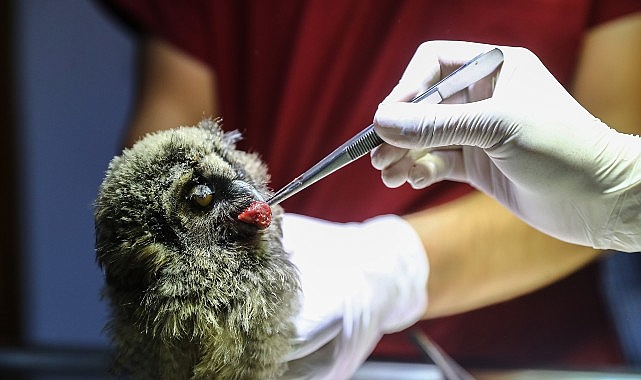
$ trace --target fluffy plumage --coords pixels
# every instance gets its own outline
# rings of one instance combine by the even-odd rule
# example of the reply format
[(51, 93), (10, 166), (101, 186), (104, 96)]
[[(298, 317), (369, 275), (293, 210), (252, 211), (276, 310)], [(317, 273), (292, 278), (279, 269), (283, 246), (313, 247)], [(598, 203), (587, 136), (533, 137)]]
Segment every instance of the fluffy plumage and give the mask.
[(239, 133), (223, 133), (217, 121), (204, 120), (196, 127), (185, 127), (150, 134), (112, 160), (95, 202), (96, 242), (97, 260), (105, 274), (104, 296), (110, 301), (112, 316), (107, 329), (117, 349), (117, 368), (139, 379), (256, 379), (277, 378), (286, 368), (279, 360), (289, 347), (289, 340), (295, 332), (290, 318), (297, 310), (298, 277), (281, 246), (280, 207), (273, 207), (273, 223), (266, 230), (241, 222), (236, 217), (253, 201), (269, 195), (267, 169), (257, 156), (234, 148)]

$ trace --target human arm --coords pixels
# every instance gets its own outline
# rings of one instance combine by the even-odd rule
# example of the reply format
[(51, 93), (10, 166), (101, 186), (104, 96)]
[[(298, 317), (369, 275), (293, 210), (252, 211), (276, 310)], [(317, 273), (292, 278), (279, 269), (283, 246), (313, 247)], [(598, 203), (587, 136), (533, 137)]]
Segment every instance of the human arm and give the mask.
[(147, 133), (155, 131), (173, 128), (180, 125), (196, 125), (203, 117), (216, 116), (218, 112), (218, 100), (215, 88), (215, 79), (214, 75), (205, 64), (189, 56), (170, 44), (158, 38), (148, 37), (141, 42), (139, 54), (139, 76), (137, 86), (137, 95), (131, 119), (125, 137), (124, 145), (130, 146)]
[[(425, 317), (436, 317), (470, 310), (509, 299), (529, 292), (562, 278), (591, 260), (599, 253), (595, 250), (563, 243), (539, 233), (526, 224), (521, 222), (498, 203), (480, 193), (475, 193), (432, 209), (426, 210), (407, 216), (407, 220), (412, 224), (422, 238), (430, 259), (431, 271), (429, 286), (430, 303)], [(462, 63), (472, 57), (464, 57)]]
[[(427, 316), (437, 316), (470, 309), (516, 296), (545, 285), (576, 270), (597, 256), (600, 251), (584, 247), (568, 244), (543, 236), (508, 212), (498, 203), (481, 194), (476, 193), (458, 201), (408, 216), (409, 220), (421, 235), (430, 258), (431, 272), (429, 288), (430, 302)], [(592, 104), (585, 103), (594, 114), (602, 117), (613, 126), (625, 132), (637, 133), (641, 122), (638, 117), (640, 100), (638, 88), (632, 83), (638, 83), (638, 73), (625, 70), (621, 67), (638, 67), (639, 61), (633, 52), (638, 52), (638, 16), (605, 24), (588, 35), (581, 57), (579, 73), (575, 85), (577, 98), (584, 102), (579, 92), (582, 88), (589, 94), (593, 94)], [(624, 93), (616, 83), (625, 81), (627, 88), (635, 87)], [(451, 231), (457, 231), (457, 238), (445, 239), (441, 237), (453, 235)], [(472, 258), (465, 254), (465, 250), (474, 252), (477, 256)], [(600, 62), (608, 68), (595, 68), (595, 62)], [(617, 122), (605, 116), (618, 117)], [(605, 63), (602, 57), (610, 57), (609, 61)], [(587, 72), (585, 67), (592, 67), (591, 72)], [(599, 75), (594, 75), (593, 70), (600, 71)], [(619, 108), (611, 108), (616, 103)]]

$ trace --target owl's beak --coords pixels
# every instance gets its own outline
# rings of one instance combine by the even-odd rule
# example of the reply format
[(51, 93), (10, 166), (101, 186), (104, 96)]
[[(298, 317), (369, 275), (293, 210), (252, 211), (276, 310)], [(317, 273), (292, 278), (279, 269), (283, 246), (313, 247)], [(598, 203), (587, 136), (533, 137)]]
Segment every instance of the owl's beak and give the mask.
[(244, 181), (236, 180), (232, 181), (232, 183), (234, 190), (244, 195), (247, 195), (251, 200), (248, 206), (238, 214), (237, 219), (243, 223), (243, 224), (250, 225), (260, 230), (268, 228), (272, 220), (272, 212), (270, 206), (264, 201), (264, 197), (252, 186)]
[(252, 198), (257, 201), (265, 201), (265, 199), (255, 188), (255, 187), (244, 181), (240, 180), (233, 180), (231, 184), (234, 190), (239, 193), (244, 194)]

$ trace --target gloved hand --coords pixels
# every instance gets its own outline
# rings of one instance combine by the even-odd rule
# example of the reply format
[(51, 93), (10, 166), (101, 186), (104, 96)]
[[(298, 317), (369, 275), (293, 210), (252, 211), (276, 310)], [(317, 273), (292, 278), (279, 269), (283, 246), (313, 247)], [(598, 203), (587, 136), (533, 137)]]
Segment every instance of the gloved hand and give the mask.
[(297, 336), (293, 352), (285, 359), (290, 363), (286, 378), (349, 379), (371, 352), (383, 334), (400, 330), (409, 326), (421, 318), (426, 309), (428, 265), (422, 243), (412, 228), (402, 218), (390, 215), (378, 217), (361, 223), (339, 224), (292, 214), (285, 214), (283, 221), (283, 244), (300, 273), (302, 288), (302, 309), (296, 318)]
[(501, 70), (447, 101), (461, 104), (413, 104), (405, 102), (477, 54), (490, 50), (493, 46), (462, 42), (439, 41), (422, 44), (409, 64), (399, 83), (379, 107), (374, 120), (377, 133), (387, 142), (371, 153), (372, 165), (381, 170), (384, 183), (393, 188), (407, 181), (415, 188), (423, 188), (434, 182), (446, 179), (466, 182), (492, 196), (529, 224), (550, 235), (566, 241), (606, 249), (633, 251), (641, 249), (641, 166), (641, 141), (640, 137), (621, 134), (603, 124), (577, 103), (548, 71), (534, 54), (524, 48), (500, 47), (505, 59)]

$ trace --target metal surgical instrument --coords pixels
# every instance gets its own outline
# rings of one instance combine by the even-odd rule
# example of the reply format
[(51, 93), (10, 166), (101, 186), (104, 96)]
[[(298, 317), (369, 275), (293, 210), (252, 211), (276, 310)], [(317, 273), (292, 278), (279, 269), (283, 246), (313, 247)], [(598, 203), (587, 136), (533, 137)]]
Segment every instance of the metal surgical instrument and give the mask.
[(445, 380), (474, 380), (474, 377), (456, 362), (439, 346), (420, 330), (415, 329), (411, 331), (411, 337), (414, 342), (421, 350), (426, 357), (432, 361), (441, 371)]
[[(339, 147), (305, 172), (278, 191), (266, 202), (271, 206), (279, 203), (337, 170), (361, 157), (384, 142), (374, 131), (374, 125), (371, 124)], [(417, 103), (423, 101), (431, 103), (438, 103), (478, 81), (495, 71), (503, 61), (503, 54), (497, 47), (487, 52), (479, 55), (457, 69), (424, 92), (412, 99), (411, 103)]]

